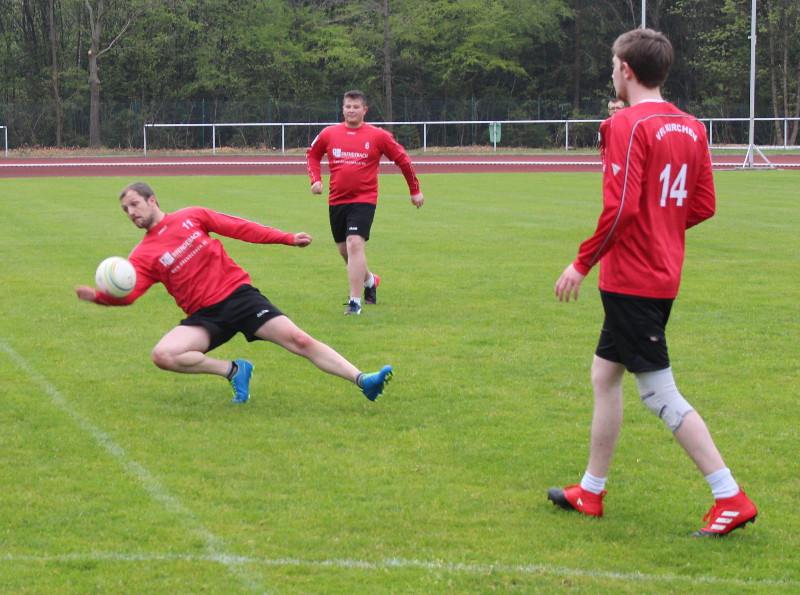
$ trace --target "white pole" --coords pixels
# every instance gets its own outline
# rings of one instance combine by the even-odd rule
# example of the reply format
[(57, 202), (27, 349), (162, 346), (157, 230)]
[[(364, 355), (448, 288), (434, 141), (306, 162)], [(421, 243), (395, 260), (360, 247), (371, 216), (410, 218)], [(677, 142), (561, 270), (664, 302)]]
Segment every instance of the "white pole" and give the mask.
[(749, 145), (746, 157), (745, 167), (753, 167), (754, 129), (755, 105), (755, 79), (756, 57), (756, 0), (752, 0), (751, 23), (751, 37), (750, 83), (750, 93), (749, 98), (750, 102), (749, 123)]
[(641, 7), (642, 5), (641, 14), (642, 15), (641, 22), (641, 28), (646, 28), (646, 0), (642, 0)]
[(755, 87), (756, 65), (756, 4), (757, 0), (752, 0), (751, 21), (751, 32), (750, 36), (751, 42), (750, 87), (750, 103), (749, 126), (749, 144), (744, 163), (743, 168), (754, 168), (754, 156), (757, 151), (768, 167), (773, 170), (774, 167), (767, 158), (755, 145), (754, 133), (755, 113)]

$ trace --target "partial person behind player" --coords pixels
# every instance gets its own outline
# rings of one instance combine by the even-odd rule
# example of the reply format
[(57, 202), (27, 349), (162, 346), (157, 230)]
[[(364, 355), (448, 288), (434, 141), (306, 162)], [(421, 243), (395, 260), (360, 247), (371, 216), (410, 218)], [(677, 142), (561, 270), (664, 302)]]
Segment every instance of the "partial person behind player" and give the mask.
[(391, 366), (384, 366), (378, 373), (364, 374), (329, 346), (314, 339), (300, 329), (251, 284), (251, 277), (229, 257), (220, 241), (211, 237), (210, 233), (258, 244), (281, 244), (303, 248), (313, 241), (307, 233), (287, 233), (249, 221), (200, 207), (188, 207), (169, 214), (163, 212), (151, 187), (142, 181), (125, 186), (119, 198), (123, 211), (136, 226), (145, 230), (144, 238), (131, 252), (129, 260), (136, 270), (137, 280), (134, 290), (124, 298), (115, 298), (88, 286), (78, 286), (75, 291), (80, 299), (108, 306), (129, 306), (155, 283), (161, 282), (188, 316), (161, 339), (152, 351), (152, 360), (159, 368), (173, 372), (214, 374), (228, 379), (234, 394), (234, 402), (248, 402), (253, 364), (243, 359), (228, 361), (211, 358), (206, 354), (241, 333), (250, 341), (263, 340), (275, 343), (295, 354), (305, 357), (321, 370), (355, 383), (369, 400), (376, 400), (393, 374)]
[(366, 123), (364, 119), (368, 110), (366, 97), (362, 91), (352, 90), (345, 93), (342, 108), (344, 119), (342, 123), (324, 128), (312, 143), (307, 152), (307, 168), (313, 194), (321, 194), (323, 190), (321, 174), (321, 159), (327, 153), (330, 173), (329, 212), (331, 231), (339, 252), (346, 263), (350, 295), (345, 314), (361, 314), (361, 297), (362, 287), (365, 304), (377, 304), (377, 288), (381, 279), (370, 271), (367, 263), (365, 247), (368, 240), (376, 209), (378, 194), (378, 169), (381, 157), (385, 155), (400, 168), (408, 184), (412, 204), (419, 209), (424, 204), (424, 198), (410, 158), (390, 132)]
[(609, 99), (607, 106), (607, 112), (609, 117), (611, 117), (618, 111), (625, 108), (625, 102), (618, 98)]
[(660, 89), (673, 61), (673, 48), (664, 34), (644, 28), (622, 34), (613, 45), (613, 81), (618, 97), (631, 106), (614, 114), (606, 147), (606, 167), (603, 174), (603, 208), (594, 235), (581, 244), (576, 260), (566, 268), (554, 286), (556, 295), (562, 302), (577, 297), (582, 280), (596, 264), (600, 264), (599, 285), (605, 316), (591, 370), (594, 398), (589, 461), (580, 484), (548, 490), (548, 499), (560, 507), (592, 516), (602, 516), (606, 480), (621, 427), (623, 406), (622, 385), (625, 369), (634, 374), (642, 402), (662, 419), (706, 479), (716, 501), (703, 520), (708, 522), (694, 536), (723, 536), (757, 518), (757, 508), (737, 484), (719, 452), (703, 419), (682, 396), (675, 384), (667, 350), (665, 330), (683, 270), (685, 230), (713, 216), (715, 209), (715, 191), (705, 128), (699, 121), (663, 100)]
[(612, 120), (612, 117), (620, 110), (625, 108), (625, 102), (618, 98), (613, 98), (608, 101), (607, 108), (608, 118), (601, 122), (598, 132), (598, 137), (599, 151), (602, 167), (605, 168), (605, 148), (606, 140)]

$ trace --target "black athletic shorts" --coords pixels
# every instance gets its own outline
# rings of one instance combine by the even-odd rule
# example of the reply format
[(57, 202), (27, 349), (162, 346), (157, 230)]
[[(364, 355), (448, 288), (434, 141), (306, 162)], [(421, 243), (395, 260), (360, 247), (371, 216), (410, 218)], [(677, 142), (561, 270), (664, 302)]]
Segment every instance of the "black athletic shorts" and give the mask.
[(330, 224), (333, 238), (336, 243), (341, 243), (346, 241), (347, 236), (352, 235), (358, 235), (369, 241), (370, 232), (376, 209), (376, 205), (368, 203), (347, 203), (345, 204), (329, 206), (329, 210)]
[(595, 354), (603, 359), (622, 364), (632, 373), (656, 371), (670, 366), (665, 331), (674, 299), (658, 299), (638, 297), (601, 291), (600, 292), (605, 314), (605, 318)]
[(241, 285), (231, 295), (216, 304), (202, 308), (181, 321), (179, 325), (192, 326), (201, 326), (208, 330), (210, 337), (210, 345), (207, 352), (220, 346), (228, 341), (240, 331), (248, 341), (258, 340), (255, 334), (264, 323), (271, 319), (284, 314), (256, 289), (250, 285)]

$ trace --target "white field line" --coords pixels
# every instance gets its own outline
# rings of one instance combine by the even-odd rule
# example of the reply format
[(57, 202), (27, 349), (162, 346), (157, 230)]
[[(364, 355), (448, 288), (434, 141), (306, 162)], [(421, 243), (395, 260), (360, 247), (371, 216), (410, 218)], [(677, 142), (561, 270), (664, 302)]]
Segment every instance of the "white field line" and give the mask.
[(637, 583), (668, 582), (689, 585), (719, 585), (725, 587), (768, 587), (788, 590), (800, 588), (800, 581), (775, 579), (743, 579), (709, 576), (692, 577), (673, 574), (652, 574), (637, 572), (614, 572), (562, 567), (544, 564), (529, 564), (519, 565), (434, 562), (396, 558), (389, 558), (377, 561), (346, 559), (316, 560), (292, 558), (267, 558), (221, 555), (141, 554), (123, 554), (92, 552), (55, 555), (30, 555), (0, 554), (0, 561), (48, 563), (53, 562), (77, 562), (150, 563), (176, 561), (192, 563), (211, 563), (247, 565), (269, 567), (324, 568), (382, 571), (394, 569), (416, 569), (460, 575), (488, 575), (494, 573), (503, 573), (521, 575), (547, 575), (563, 577), (579, 577)]
[(225, 542), (208, 530), (177, 497), (173, 496), (148, 470), (135, 460), (103, 430), (74, 408), (67, 398), (4, 340), (0, 337), (0, 347), (18, 368), (45, 393), (50, 396), (51, 402), (70, 416), (75, 423), (92, 438), (121, 465), (125, 472), (134, 477), (151, 497), (179, 520), (184, 527), (193, 535), (202, 539), (210, 560), (222, 563), (243, 586), (255, 592), (265, 592), (256, 577), (243, 566), (235, 556), (228, 554)]
[(201, 537), (205, 543), (206, 555), (174, 554), (136, 554), (93, 552), (52, 555), (23, 555), (6, 552), (0, 553), (0, 562), (34, 562), (38, 563), (88, 561), (123, 563), (173, 561), (222, 564), (245, 586), (253, 591), (263, 591), (257, 578), (247, 571), (247, 567), (280, 567), (358, 569), (379, 571), (395, 569), (416, 569), (464, 575), (485, 575), (496, 572), (523, 575), (539, 574), (568, 577), (573, 576), (637, 583), (670, 582), (691, 585), (711, 584), (732, 587), (760, 586), (787, 589), (800, 589), (800, 581), (773, 579), (743, 579), (709, 576), (692, 577), (673, 574), (652, 574), (636, 572), (615, 572), (562, 567), (545, 564), (529, 564), (521, 565), (454, 563), (443, 561), (426, 561), (391, 558), (375, 561), (349, 559), (307, 560), (296, 558), (264, 558), (239, 556), (227, 553), (224, 541), (205, 528), (177, 498), (169, 493), (149, 471), (133, 459), (101, 429), (77, 411), (63, 394), (51, 384), (6, 342), (0, 338), (0, 350), (4, 351), (16, 366), (45, 393), (49, 395), (52, 402), (65, 412), (125, 469), (131, 475), (135, 477), (150, 496), (178, 518), (190, 532)]

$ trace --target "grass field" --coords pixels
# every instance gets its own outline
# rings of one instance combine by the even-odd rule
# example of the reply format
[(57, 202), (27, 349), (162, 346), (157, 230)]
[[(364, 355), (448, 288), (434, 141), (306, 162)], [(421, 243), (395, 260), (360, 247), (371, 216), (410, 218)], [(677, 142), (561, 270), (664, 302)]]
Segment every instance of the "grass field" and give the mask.
[(578, 482), (585, 467), (591, 409), (589, 366), (601, 319), (595, 272), (586, 280), (578, 303), (559, 304), (553, 295), (553, 283), (595, 225), (599, 207), (599, 174), (428, 175), (422, 178), (427, 203), (419, 212), (409, 204), (402, 176), (383, 176), (381, 202), (368, 252), (372, 268), (382, 276), (379, 303), (359, 317), (342, 317), (347, 289), (343, 265), (330, 240), (324, 198), (310, 196), (305, 177), (205, 177), (149, 179), (166, 211), (198, 204), (316, 237), (307, 249), (225, 242), (229, 252), (254, 277), (254, 283), (303, 328), (369, 372), (391, 362), (397, 372), (385, 395), (371, 404), (349, 384), (272, 345), (235, 339), (215, 352), (221, 357), (246, 357), (256, 364), (250, 403), (233, 406), (228, 385), (219, 377), (178, 375), (160, 371), (149, 361), (150, 348), (182, 315), (160, 285), (129, 308), (102, 308), (77, 300), (72, 287), (91, 283), (97, 262), (112, 254), (126, 255), (142, 235), (120, 211), (116, 197), (127, 178), (3, 180), (0, 360), (0, 593), (551, 593), (771, 593), (800, 591), (798, 427), (798, 278), (800, 172), (719, 172), (717, 217), (690, 232), (684, 281), (670, 324), (670, 347), (678, 386), (705, 418), (735, 476), (759, 507), (759, 522), (718, 541), (691, 538), (712, 502), (707, 485), (658, 419), (639, 403), (632, 377), (626, 380), (626, 420), (609, 482), (605, 518), (591, 519), (558, 510), (545, 499), (547, 487)]

